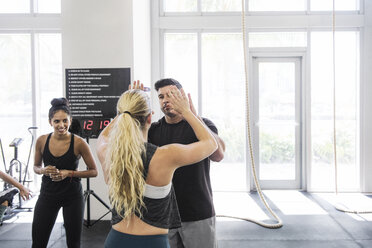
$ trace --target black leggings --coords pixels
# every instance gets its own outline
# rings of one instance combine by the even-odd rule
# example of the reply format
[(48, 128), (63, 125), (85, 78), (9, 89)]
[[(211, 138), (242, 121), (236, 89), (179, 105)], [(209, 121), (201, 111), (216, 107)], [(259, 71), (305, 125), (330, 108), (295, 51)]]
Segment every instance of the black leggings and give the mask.
[(46, 248), (59, 211), (62, 206), (63, 209), (63, 216), (66, 233), (67, 247), (72, 248), (76, 248), (80, 247), (81, 234), (83, 221), (84, 207), (84, 201), (83, 196), (81, 193), (80, 195), (61, 200), (52, 199), (44, 196), (39, 196), (38, 200), (35, 206), (32, 227), (32, 248)]

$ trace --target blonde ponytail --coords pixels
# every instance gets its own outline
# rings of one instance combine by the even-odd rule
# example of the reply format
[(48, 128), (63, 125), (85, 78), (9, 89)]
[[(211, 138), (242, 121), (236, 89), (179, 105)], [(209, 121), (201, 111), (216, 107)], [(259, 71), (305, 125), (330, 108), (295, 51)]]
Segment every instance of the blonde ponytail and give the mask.
[(109, 142), (106, 163), (110, 165), (109, 178), (109, 194), (112, 205), (116, 210), (120, 216), (126, 219), (136, 213), (140, 214), (141, 207), (144, 207), (143, 196), (145, 185), (145, 180), (143, 174), (144, 168), (142, 158), (145, 154), (145, 148), (142, 130), (144, 127), (147, 117), (151, 113), (149, 99), (144, 91), (136, 90), (129, 90), (122, 94), (117, 105), (117, 110), (119, 115), (113, 127), (109, 137)]

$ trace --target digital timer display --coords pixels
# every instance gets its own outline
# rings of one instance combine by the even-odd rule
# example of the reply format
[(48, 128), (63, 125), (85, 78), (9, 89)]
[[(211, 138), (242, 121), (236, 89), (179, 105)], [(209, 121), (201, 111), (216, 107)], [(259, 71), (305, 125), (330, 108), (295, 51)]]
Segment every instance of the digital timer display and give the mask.
[(70, 127), (70, 132), (71, 132), (80, 136), (84, 138), (97, 138), (102, 130), (110, 123), (110, 119), (73, 119), (72, 123)]
[(110, 120), (92, 119), (88, 119), (90, 120), (82, 120), (80, 121), (84, 123), (83, 124), (82, 126), (83, 130), (91, 131), (92, 130), (101, 130), (105, 128), (110, 122)]

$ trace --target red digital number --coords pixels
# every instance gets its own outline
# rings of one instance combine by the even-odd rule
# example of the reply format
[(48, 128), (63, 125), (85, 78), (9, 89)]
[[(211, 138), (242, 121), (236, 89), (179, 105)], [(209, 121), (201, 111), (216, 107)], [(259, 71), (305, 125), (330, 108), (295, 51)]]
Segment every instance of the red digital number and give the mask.
[(103, 120), (105, 121), (100, 121), (100, 130), (106, 127), (110, 122), (109, 120)]
[(91, 120), (87, 120), (89, 121), (84, 121), (84, 127), (83, 128), (87, 130), (91, 130), (92, 129), (93, 121)]

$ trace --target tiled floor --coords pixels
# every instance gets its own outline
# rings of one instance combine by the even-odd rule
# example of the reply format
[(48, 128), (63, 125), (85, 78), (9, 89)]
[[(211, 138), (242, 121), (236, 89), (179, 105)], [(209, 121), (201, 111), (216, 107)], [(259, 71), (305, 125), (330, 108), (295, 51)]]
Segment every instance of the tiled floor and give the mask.
[[(337, 211), (332, 204), (339, 203), (363, 210), (372, 210), (372, 196), (360, 194), (346, 194), (342, 197), (331, 194), (313, 194), (295, 191), (265, 191), (266, 200), (283, 222), (283, 227), (276, 229), (270, 229), (245, 221), (222, 217), (217, 217), (217, 234), (219, 248), (228, 248), (271, 247), (280, 248), (303, 247), (307, 248), (314, 247), (326, 248), (333, 247), (351, 248), (358, 247), (372, 248), (372, 214), (349, 214)], [(264, 221), (268, 223), (275, 223), (268, 215), (268, 211), (265, 211), (257, 193), (239, 193), (215, 192), (215, 199), (216, 212), (220, 215), (230, 215)], [(31, 246), (31, 229), (32, 213), (21, 213), (17, 217), (6, 221), (0, 228), (0, 247), (14, 247), (18, 248)], [(103, 243), (110, 228), (110, 223), (106, 221), (100, 221), (88, 229), (84, 227), (82, 237), (82, 247), (103, 247)], [(65, 233), (60, 217), (53, 230), (48, 247), (58, 248), (65, 247)]]

